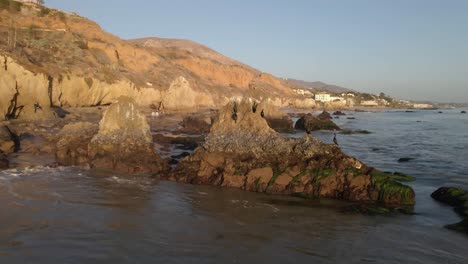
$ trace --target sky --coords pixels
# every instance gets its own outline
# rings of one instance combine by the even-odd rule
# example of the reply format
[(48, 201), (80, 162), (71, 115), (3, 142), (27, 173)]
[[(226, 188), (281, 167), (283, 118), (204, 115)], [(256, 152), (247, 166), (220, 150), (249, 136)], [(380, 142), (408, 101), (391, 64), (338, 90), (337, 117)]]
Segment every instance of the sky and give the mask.
[(394, 97), (413, 100), (428, 100), (442, 102), (468, 102), (468, 0), (236, 0), (126, 0), (45, 0), (47, 6), (77, 13), (98, 22), (103, 29), (124, 39), (147, 37), (156, 37), (190, 39), (205, 45), (227, 56), (279, 77), (293, 78), (309, 81), (321, 81), (365, 92), (376, 93), (383, 92)]

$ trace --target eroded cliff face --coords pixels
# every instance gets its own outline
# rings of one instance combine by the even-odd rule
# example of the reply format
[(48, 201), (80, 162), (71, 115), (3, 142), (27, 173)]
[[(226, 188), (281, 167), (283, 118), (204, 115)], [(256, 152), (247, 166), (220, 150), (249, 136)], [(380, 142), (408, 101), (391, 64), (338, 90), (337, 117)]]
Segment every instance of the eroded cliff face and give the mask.
[[(51, 102), (50, 93), (50, 85), (51, 80), (48, 76), (41, 74), (36, 74), (27, 70), (9, 57), (3, 57), (4, 62), (0, 70), (0, 112), (3, 118), (1, 119), (9, 119), (20, 118), (29, 119), (42, 119), (53, 118), (54, 114), (50, 109)], [(35, 107), (35, 104), (40, 106), (42, 108)]]
[[(141, 107), (162, 102), (165, 108), (171, 110), (192, 109), (196, 107), (215, 107), (216, 105), (212, 95), (194, 90), (188, 80), (181, 76), (175, 79), (166, 90), (149, 87), (139, 88), (129, 80), (120, 81), (110, 84), (98, 79), (69, 75), (65, 77), (56, 78), (40, 73), (34, 73), (26, 69), (9, 57), (5, 56), (3, 65), (0, 69), (0, 107), (1, 119), (45, 119), (54, 118), (54, 113), (49, 109), (53, 106), (68, 107), (77, 107), (107, 105), (113, 103), (121, 96), (127, 96), (133, 98)], [(41, 109), (35, 109), (34, 104), (40, 105)]]

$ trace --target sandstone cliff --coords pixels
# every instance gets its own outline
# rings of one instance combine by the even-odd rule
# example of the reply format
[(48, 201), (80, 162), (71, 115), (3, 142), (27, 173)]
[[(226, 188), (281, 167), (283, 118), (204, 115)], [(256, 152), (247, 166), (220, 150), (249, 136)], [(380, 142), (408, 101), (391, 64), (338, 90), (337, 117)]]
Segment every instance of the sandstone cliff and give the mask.
[[(259, 99), (269, 98), (278, 106), (299, 105), (311, 106), (312, 102), (296, 98), (292, 90), (275, 77), (252, 68), (192, 42), (188, 46), (185, 41), (155, 39), (132, 41), (126, 41), (104, 31), (95, 23), (80, 16), (42, 7), (18, 4), (13, 7), (0, 6), (0, 57), (2, 64), (0, 75), (0, 119), (10, 118), (39, 119), (54, 118), (49, 107), (56, 106), (77, 107), (110, 104), (121, 96), (128, 96), (134, 99), (141, 105), (162, 104), (168, 109), (180, 110), (201, 107), (218, 107), (224, 105), (230, 97), (245, 95)], [(42, 106), (42, 111), (38, 112), (34, 107), (35, 102)], [(10, 0), (4, 0), (8, 3), (14, 3)]]

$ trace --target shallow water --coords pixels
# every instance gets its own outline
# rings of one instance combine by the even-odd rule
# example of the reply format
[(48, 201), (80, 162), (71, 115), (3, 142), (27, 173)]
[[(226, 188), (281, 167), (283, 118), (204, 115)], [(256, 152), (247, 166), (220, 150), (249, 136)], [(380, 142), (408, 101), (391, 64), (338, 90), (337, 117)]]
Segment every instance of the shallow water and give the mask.
[[(338, 140), (344, 151), (379, 169), (404, 172), (415, 176), (417, 180), (411, 184), (417, 193), (417, 203), (414, 215), (372, 216), (341, 213), (342, 202), (326, 200), (308, 200), (251, 193), (236, 190), (178, 184), (170, 182), (157, 182), (148, 178), (131, 178), (112, 175), (97, 175), (92, 171), (76, 168), (47, 169), (43, 168), (0, 171), (0, 263), (164, 263), (252, 263), (256, 262), (293, 263), (304, 261), (315, 263), (468, 263), (468, 236), (445, 229), (443, 226), (461, 220), (451, 209), (430, 199), (430, 193), (442, 185), (468, 186), (468, 115), (459, 114), (460, 110), (445, 111), (441, 115), (437, 111), (358, 113), (352, 113), (356, 120), (347, 120), (346, 116), (334, 121), (346, 129), (365, 129), (374, 133), (367, 135), (338, 135)], [(334, 133), (317, 131), (316, 136), (330, 143)], [(406, 164), (396, 161), (402, 157), (416, 158)]]

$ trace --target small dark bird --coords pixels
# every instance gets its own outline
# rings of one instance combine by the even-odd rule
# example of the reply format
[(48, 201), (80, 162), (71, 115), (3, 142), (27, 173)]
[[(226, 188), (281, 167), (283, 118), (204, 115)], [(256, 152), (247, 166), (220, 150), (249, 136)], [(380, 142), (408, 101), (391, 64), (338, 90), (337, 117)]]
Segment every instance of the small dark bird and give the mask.
[(34, 110), (36, 114), (37, 110), (42, 110), (42, 108), (38, 102), (37, 101), (34, 105)]
[(238, 118), (237, 113), (237, 103), (234, 103), (233, 110), (231, 117), (236, 123)]
[(236, 112), (233, 112), (232, 116), (231, 116), (234, 121), (237, 122), (238, 117)]
[(256, 113), (258, 104), (255, 102), (254, 102), (252, 106), (252, 112), (255, 113)]
[(311, 131), (310, 130), (306, 128), (305, 130), (307, 134), (311, 134)]
[(336, 133), (334, 133), (334, 136), (333, 141), (335, 145), (339, 145), (336, 137)]
[(261, 117), (264, 117), (265, 115), (263, 108), (261, 112)]

